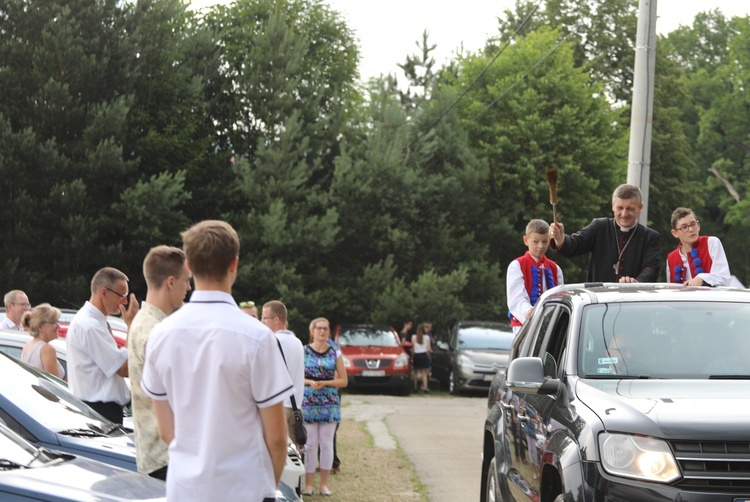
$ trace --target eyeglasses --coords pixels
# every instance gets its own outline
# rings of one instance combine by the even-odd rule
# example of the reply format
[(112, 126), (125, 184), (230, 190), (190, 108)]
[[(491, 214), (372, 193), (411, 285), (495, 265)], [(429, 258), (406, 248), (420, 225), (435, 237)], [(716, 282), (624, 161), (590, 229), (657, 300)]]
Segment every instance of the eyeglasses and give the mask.
[(11, 304), (16, 305), (23, 306), (29, 308), (30, 308), (30, 303), (23, 303), (15, 302), (11, 302)]
[(314, 326), (313, 330), (324, 331), (329, 331), (330, 329), (329, 327), (325, 326)]
[(105, 289), (115, 294), (121, 298), (123, 299), (127, 299), (128, 297), (128, 293), (120, 293), (108, 287), (105, 287)]
[(683, 232), (687, 232), (695, 229), (699, 227), (701, 223), (697, 220), (689, 224), (684, 224), (679, 227), (675, 229)]
[(239, 304), (240, 308), (243, 308), (254, 307), (255, 305), (254, 301), (244, 301)]

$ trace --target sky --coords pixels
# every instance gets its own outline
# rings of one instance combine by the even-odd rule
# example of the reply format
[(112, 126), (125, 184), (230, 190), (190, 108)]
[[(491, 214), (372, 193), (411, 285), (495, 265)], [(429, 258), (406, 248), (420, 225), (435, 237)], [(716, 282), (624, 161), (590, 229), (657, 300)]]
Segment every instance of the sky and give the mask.
[[(474, 52), (483, 47), (485, 42), (496, 30), (496, 19), (507, 9), (513, 9), (515, 0), (333, 0), (326, 1), (334, 10), (340, 12), (359, 40), (361, 53), (360, 75), (363, 80), (382, 74), (393, 73), (401, 75), (397, 65), (405, 60), (406, 56), (417, 51), (416, 41), (421, 41), (423, 31), (428, 30), (430, 43), (438, 45), (433, 54), (439, 66), (446, 62), (463, 47), (464, 52)], [(682, 25), (690, 25), (697, 13), (718, 8), (726, 17), (750, 15), (750, 3), (746, 0), (652, 0), (657, 2), (657, 33), (666, 34)], [(228, 3), (228, 0), (193, 0), (193, 8), (219, 2)]]

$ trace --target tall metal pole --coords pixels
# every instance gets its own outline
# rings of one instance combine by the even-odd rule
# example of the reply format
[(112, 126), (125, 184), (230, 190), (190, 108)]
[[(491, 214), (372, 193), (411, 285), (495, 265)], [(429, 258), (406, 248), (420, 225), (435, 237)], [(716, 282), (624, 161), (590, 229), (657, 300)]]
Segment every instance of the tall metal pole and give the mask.
[(639, 0), (639, 7), (636, 40), (633, 91), (630, 132), (629, 155), (627, 182), (639, 186), (643, 194), (643, 201), (644, 207), (640, 215), (639, 222), (645, 225), (648, 220), (648, 208), (651, 150), (652, 123), (653, 113), (653, 99), (656, 53), (656, 18), (657, 0)]

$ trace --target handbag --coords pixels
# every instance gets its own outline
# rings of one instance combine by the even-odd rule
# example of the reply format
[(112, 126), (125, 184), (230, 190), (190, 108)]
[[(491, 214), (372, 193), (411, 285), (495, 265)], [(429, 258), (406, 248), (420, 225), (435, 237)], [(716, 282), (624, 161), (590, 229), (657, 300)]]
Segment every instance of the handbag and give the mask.
[(307, 432), (304, 423), (303, 416), (301, 412), (297, 407), (295, 397), (291, 396), (290, 398), (292, 406), (294, 419), (294, 427), (295, 443), (302, 445), (306, 444), (307, 440)]
[[(292, 406), (294, 421), (294, 438), (296, 443), (300, 445), (306, 444), (307, 440), (307, 432), (304, 423), (303, 415), (297, 406), (295, 396), (290, 396), (290, 401)], [(284, 353), (278, 338), (277, 339), (277, 343), (283, 359), (288, 371), (288, 365), (286, 361)]]

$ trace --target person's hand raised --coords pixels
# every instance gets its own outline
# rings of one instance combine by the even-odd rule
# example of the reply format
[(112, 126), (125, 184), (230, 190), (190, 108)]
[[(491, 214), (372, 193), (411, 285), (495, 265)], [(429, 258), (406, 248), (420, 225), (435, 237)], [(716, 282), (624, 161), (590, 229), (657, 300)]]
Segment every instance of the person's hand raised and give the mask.
[(129, 300), (127, 308), (122, 305), (119, 306), (120, 313), (122, 318), (125, 322), (129, 328), (135, 316), (140, 308), (139, 302), (137, 300), (134, 293), (131, 292), (129, 296)]
[(554, 241), (557, 248), (561, 247), (564, 243), (565, 233), (563, 224), (558, 222), (559, 223), (553, 223), (549, 225), (549, 237)]

